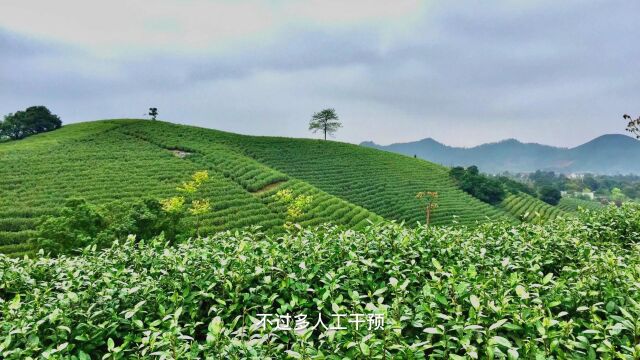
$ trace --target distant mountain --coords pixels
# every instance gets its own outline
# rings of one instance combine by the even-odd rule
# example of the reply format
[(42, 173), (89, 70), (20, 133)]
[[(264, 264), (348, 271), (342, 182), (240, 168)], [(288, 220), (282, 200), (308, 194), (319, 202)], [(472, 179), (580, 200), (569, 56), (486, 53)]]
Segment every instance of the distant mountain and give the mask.
[(432, 138), (428, 138), (414, 142), (392, 144), (385, 146), (376, 144), (370, 141), (361, 143), (361, 145), (417, 157), (448, 166), (464, 166), (477, 165), (481, 171), (489, 173), (499, 173), (504, 171), (515, 172), (532, 172), (536, 170), (551, 170), (562, 173), (631, 174), (640, 174), (640, 163), (636, 160), (640, 158), (640, 141), (626, 135), (610, 134), (598, 137), (582, 145), (572, 148), (563, 148), (533, 143), (523, 143), (514, 139), (509, 139), (494, 143), (489, 143), (469, 148), (451, 147), (438, 142)]

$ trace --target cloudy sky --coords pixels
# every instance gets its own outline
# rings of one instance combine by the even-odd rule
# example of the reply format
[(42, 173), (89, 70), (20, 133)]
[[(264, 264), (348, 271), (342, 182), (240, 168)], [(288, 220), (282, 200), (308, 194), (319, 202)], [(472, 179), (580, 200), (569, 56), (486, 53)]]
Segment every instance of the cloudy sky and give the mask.
[(310, 114), (326, 107), (335, 107), (344, 125), (334, 139), (355, 143), (369, 139), (384, 144), (431, 137), (450, 145), (468, 146), (508, 138), (572, 147), (604, 133), (624, 133), (623, 112), (640, 115), (640, 1), (458, 1), (294, 0), (290, 1), (114, 0), (100, 2), (81, 0), (0, 0), (0, 113), (4, 114), (33, 105), (46, 105), (67, 123), (108, 118), (140, 118), (151, 105), (157, 107), (163, 120), (250, 134), (313, 137), (307, 130)]

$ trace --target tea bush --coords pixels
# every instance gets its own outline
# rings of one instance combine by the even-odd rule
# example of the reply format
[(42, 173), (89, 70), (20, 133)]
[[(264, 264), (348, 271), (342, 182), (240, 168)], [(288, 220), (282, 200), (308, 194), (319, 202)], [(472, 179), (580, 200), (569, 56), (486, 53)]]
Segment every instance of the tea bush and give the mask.
[[(202, 358), (238, 359), (251, 358), (383, 358), (418, 359), (422, 358), (629, 359), (640, 358), (640, 207), (627, 205), (595, 213), (587, 211), (575, 217), (558, 218), (543, 225), (497, 223), (485, 224), (474, 229), (447, 227), (409, 228), (393, 223), (371, 225), (358, 232), (328, 225), (273, 237), (256, 228), (245, 231), (229, 231), (170, 247), (160, 238), (144, 241), (130, 238), (103, 251), (87, 248), (80, 255), (15, 259), (0, 254), (0, 356), (7, 359), (50, 358), (94, 359), (145, 358), (175, 359)], [(346, 330), (297, 332), (263, 330), (256, 324), (260, 313), (322, 315), (326, 320), (336, 313), (385, 314), (384, 330), (373, 331), (348, 324)]]

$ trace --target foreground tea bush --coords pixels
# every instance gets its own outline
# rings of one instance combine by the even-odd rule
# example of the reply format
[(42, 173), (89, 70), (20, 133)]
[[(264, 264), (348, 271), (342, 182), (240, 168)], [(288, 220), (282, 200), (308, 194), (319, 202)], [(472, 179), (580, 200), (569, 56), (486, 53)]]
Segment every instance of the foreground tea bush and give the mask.
[[(487, 224), (473, 230), (450, 228), (427, 228), (409, 229), (396, 224), (376, 225), (357, 232), (328, 226), (273, 238), (255, 229), (245, 232), (228, 232), (168, 248), (161, 239), (136, 242), (133, 238), (102, 251), (88, 249), (76, 257), (13, 259), (0, 255), (0, 356), (10, 359), (43, 358), (345, 358), (591, 358), (632, 359), (640, 357), (640, 208), (625, 206), (537, 225)], [(382, 313), (386, 317), (383, 331), (351, 326), (342, 331), (274, 331), (256, 326), (259, 313), (319, 315), (331, 320), (331, 314)]]

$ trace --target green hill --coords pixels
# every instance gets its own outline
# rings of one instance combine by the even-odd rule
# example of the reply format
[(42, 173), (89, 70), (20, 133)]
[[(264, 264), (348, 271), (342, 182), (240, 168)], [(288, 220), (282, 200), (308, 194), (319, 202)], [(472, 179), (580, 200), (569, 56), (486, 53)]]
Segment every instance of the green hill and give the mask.
[(447, 168), (424, 161), (386, 152), (338, 142), (284, 138), (246, 136), (202, 128), (141, 120), (107, 120), (68, 125), (59, 130), (0, 145), (0, 252), (19, 255), (33, 250), (28, 241), (35, 236), (35, 228), (41, 216), (57, 214), (66, 199), (79, 196), (94, 204), (104, 204), (114, 200), (132, 200), (146, 197), (161, 198), (174, 195), (176, 187), (196, 170), (208, 169), (211, 179), (202, 190), (213, 205), (213, 211), (203, 221), (202, 232), (207, 233), (256, 225), (269, 229), (280, 228), (284, 222), (284, 212), (272, 195), (280, 189), (291, 189), (294, 193), (314, 196), (312, 205), (300, 222), (305, 226), (331, 222), (355, 228), (383, 218), (414, 223), (423, 219), (421, 205), (414, 197), (418, 191), (437, 191), (440, 195), (439, 207), (433, 215), (433, 223), (438, 225), (455, 222), (470, 225), (490, 219), (514, 219), (503, 210), (481, 202), (458, 189), (448, 176)]

